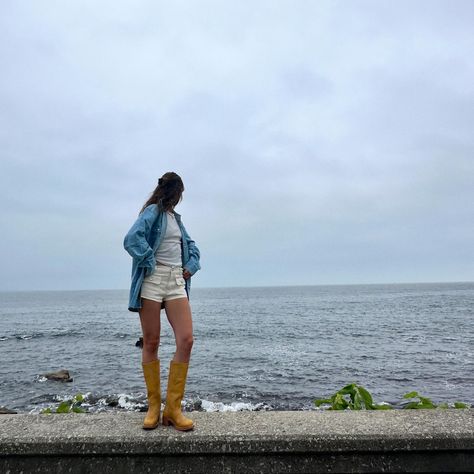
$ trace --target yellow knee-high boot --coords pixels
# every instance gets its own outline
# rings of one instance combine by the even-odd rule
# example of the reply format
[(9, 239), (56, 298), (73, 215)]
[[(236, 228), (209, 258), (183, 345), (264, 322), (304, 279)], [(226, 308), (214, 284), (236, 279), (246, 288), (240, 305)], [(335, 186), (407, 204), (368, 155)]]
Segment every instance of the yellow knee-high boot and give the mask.
[(165, 407), (163, 413), (163, 417), (162, 421), (164, 426), (173, 425), (175, 429), (182, 431), (192, 430), (195, 427), (192, 420), (184, 416), (181, 411), (181, 403), (184, 393), (187, 374), (189, 364), (186, 362), (176, 362), (171, 359), (168, 381), (167, 394)]
[(142, 366), (147, 389), (148, 407), (148, 411), (143, 424), (143, 429), (153, 429), (157, 427), (159, 423), (161, 404), (160, 370), (160, 360), (159, 359), (144, 363), (142, 361)]

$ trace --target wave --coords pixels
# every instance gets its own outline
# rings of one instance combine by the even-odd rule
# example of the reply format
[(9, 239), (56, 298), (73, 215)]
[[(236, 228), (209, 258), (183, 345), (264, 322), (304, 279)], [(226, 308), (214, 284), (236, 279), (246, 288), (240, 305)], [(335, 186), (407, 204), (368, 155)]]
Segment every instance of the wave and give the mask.
[(10, 336), (3, 336), (0, 341), (11, 339), (24, 340), (34, 339), (46, 337), (53, 338), (74, 336), (75, 337), (79, 336), (83, 336), (87, 335), (84, 332), (76, 330), (62, 330), (55, 332), (37, 332), (22, 334), (13, 334)]
[(256, 403), (246, 402), (233, 402), (228, 404), (221, 402), (215, 402), (206, 400), (202, 400), (201, 403), (202, 411), (211, 412), (225, 412), (230, 411), (234, 412), (241, 411), (255, 411), (268, 410), (272, 407), (263, 402)]
[[(304, 411), (325, 411), (331, 407), (327, 403), (317, 407), (311, 402), (303, 401), (290, 405), (283, 403), (270, 403), (263, 401), (241, 401), (221, 402), (196, 396), (184, 399), (183, 412), (228, 412), (251, 411), (285, 411), (289, 410)], [(122, 393), (98, 394), (91, 391), (82, 394), (84, 398), (81, 406), (87, 413), (114, 412), (146, 412), (147, 408), (146, 393)], [(39, 414), (44, 408), (51, 408), (53, 413), (61, 401), (72, 400), (73, 394), (46, 393), (30, 400), (30, 405), (26, 407), (26, 413), (33, 414)], [(383, 401), (379, 403), (391, 405), (395, 409), (403, 409), (403, 403)], [(165, 403), (165, 398), (161, 398), (163, 407)]]
[[(139, 396), (123, 393), (98, 396), (91, 392), (83, 393), (84, 399), (81, 405), (85, 411), (95, 413), (107, 411), (136, 411), (143, 412), (147, 410), (147, 401), (145, 395), (139, 395)], [(184, 411), (189, 412), (193, 411), (210, 412), (227, 412), (273, 410), (271, 406), (263, 402), (251, 403), (253, 402), (239, 402), (237, 401), (229, 403), (219, 402), (197, 398), (197, 399), (184, 399)], [(72, 400), (74, 395), (68, 395), (50, 394), (45, 401), (44, 395), (42, 402), (30, 409), (28, 413), (33, 414), (38, 414), (45, 408), (50, 407), (53, 411), (61, 401)], [(166, 399), (162, 398), (162, 404), (164, 405)], [(46, 381), (41, 379), (40, 382)]]
[[(10, 339), (25, 340), (43, 338), (75, 337), (84, 337), (92, 334), (77, 330), (69, 330), (62, 330), (54, 332), (40, 332), (26, 333), (22, 334), (18, 333), (0, 337), (0, 342), (5, 341)], [(136, 336), (131, 334), (125, 333), (115, 333), (112, 337), (122, 339), (130, 337), (134, 337)]]

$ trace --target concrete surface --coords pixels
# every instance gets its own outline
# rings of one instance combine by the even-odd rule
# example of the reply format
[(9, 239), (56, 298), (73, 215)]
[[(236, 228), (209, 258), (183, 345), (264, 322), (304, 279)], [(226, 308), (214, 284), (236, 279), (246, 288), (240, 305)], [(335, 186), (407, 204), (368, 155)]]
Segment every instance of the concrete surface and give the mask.
[(437, 409), (431, 410), (348, 411), (191, 412), (185, 414), (195, 421), (195, 430), (188, 432), (179, 432), (170, 427), (159, 426), (156, 430), (146, 431), (141, 428), (144, 413), (126, 412), (91, 414), (58, 414), (42, 415), (10, 414), (0, 416), (0, 472), (103, 472), (233, 472), (237, 473), (298, 472), (474, 472), (474, 409)]

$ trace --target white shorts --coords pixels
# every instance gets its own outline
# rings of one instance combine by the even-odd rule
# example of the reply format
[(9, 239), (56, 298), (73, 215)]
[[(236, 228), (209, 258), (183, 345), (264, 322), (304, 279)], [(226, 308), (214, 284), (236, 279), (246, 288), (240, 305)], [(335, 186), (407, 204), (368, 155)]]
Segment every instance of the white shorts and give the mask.
[(150, 275), (145, 276), (142, 284), (140, 296), (143, 298), (159, 302), (180, 298), (187, 297), (187, 293), (185, 289), (185, 280), (183, 276), (183, 266), (169, 266), (157, 263), (154, 272)]

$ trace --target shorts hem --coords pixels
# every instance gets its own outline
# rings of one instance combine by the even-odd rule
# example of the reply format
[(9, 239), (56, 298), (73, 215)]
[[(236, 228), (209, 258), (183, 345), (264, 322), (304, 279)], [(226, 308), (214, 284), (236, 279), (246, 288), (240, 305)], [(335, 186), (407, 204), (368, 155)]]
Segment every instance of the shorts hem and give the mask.
[(187, 300), (187, 295), (175, 295), (177, 296), (172, 296), (165, 299), (162, 301), (164, 302), (172, 300), (182, 298), (186, 298)]
[(163, 303), (163, 300), (159, 300), (146, 296), (141, 296), (141, 298), (149, 300), (160, 303)]

